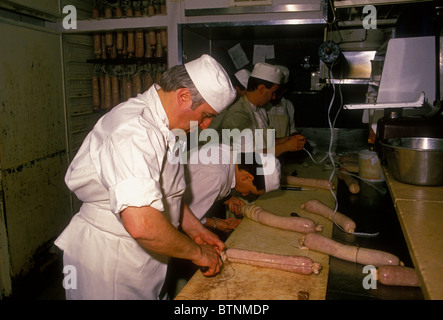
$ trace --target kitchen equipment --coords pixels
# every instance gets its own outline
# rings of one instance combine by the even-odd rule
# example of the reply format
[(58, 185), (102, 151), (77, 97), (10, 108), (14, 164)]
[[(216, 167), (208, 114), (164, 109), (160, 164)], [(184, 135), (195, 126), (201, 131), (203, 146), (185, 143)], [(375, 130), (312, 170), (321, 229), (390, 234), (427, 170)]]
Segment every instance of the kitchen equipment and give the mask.
[(414, 137), (410, 138), (394, 138), (385, 140), (380, 142), (390, 170), (397, 181), (415, 185), (432, 186), (438, 186), (443, 185), (443, 139), (439, 138), (433, 138)]
[(336, 64), (339, 60), (341, 56), (341, 53), (339, 45), (333, 41), (325, 41), (319, 46), (318, 50), (318, 54), (321, 60), (328, 65), (332, 65)]
[[(421, 108), (432, 105), (436, 97), (436, 89), (435, 72), (436, 68), (435, 37), (426, 37), (394, 38), (388, 41), (385, 58), (381, 75), (377, 96), (376, 103), (346, 104), (342, 107), (351, 110), (363, 109), (374, 110), (408, 108)], [(384, 116), (382, 111), (380, 116)], [(376, 123), (377, 119), (372, 119)]]
[(360, 178), (366, 181), (373, 182), (381, 182), (385, 180), (381, 167), (380, 160), (379, 160), (377, 152), (368, 150), (363, 150), (359, 152), (359, 174)]
[[(439, 88), (435, 75), (439, 73), (441, 66), (438, 62), (440, 47), (433, 36), (396, 38), (389, 40), (381, 74), (379, 86), (375, 103), (352, 104), (344, 105), (344, 109), (366, 109), (367, 114), (364, 118), (369, 122), (371, 130), (376, 134), (375, 139), (371, 140), (379, 154), (381, 151), (380, 141), (391, 138), (414, 137), (430, 137), (443, 138), (443, 121), (439, 104), (434, 102), (439, 101)], [(377, 74), (380, 70), (373, 70)], [(385, 155), (380, 155), (382, 160)]]
[(423, 116), (393, 117), (385, 115), (385, 117), (379, 119), (377, 125), (377, 129), (375, 143), (376, 151), (381, 152), (380, 142), (389, 139), (393, 138), (416, 137), (424, 137), (443, 138), (443, 116), (438, 114), (432, 117)]

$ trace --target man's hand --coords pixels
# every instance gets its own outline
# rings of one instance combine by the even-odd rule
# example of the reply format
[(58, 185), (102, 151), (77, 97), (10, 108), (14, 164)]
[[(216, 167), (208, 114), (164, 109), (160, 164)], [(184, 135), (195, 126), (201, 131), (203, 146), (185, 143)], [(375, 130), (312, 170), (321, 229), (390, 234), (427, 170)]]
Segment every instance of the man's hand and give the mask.
[(191, 219), (186, 220), (186, 224), (187, 228), (182, 228), (187, 232), (188, 236), (178, 231), (162, 213), (151, 207), (147, 206), (145, 207), (129, 207), (121, 212), (121, 216), (124, 227), (128, 232), (141, 246), (150, 251), (169, 256), (174, 257), (191, 260), (198, 265), (208, 267), (204, 275), (209, 276), (214, 275), (219, 272), (222, 264), (220, 253), (225, 249), (225, 245), (218, 237), (203, 226), (197, 218), (190, 211)]
[(232, 196), (232, 197), (224, 202), (224, 204), (228, 205), (230, 211), (236, 215), (238, 216), (242, 216), (241, 210), (242, 209), (240, 208), (247, 204), (246, 203), (240, 199), (234, 196)]
[[(231, 218), (227, 219), (217, 219), (217, 229), (224, 232), (228, 232), (234, 230), (238, 225), (241, 221), (241, 219)], [(211, 219), (215, 219), (213, 218), (208, 218), (208, 220)]]
[(211, 246), (203, 243), (200, 247), (201, 251), (201, 255), (191, 261), (198, 266), (202, 267), (206, 267), (204, 273), (202, 270), (202, 274), (206, 276), (211, 276), (215, 275), (220, 272), (223, 262), (221, 259), (220, 254), (215, 248)]
[(286, 139), (285, 144), (287, 151), (298, 151), (303, 149), (306, 142), (306, 138), (302, 135), (298, 134), (297, 135), (289, 136), (287, 140)]

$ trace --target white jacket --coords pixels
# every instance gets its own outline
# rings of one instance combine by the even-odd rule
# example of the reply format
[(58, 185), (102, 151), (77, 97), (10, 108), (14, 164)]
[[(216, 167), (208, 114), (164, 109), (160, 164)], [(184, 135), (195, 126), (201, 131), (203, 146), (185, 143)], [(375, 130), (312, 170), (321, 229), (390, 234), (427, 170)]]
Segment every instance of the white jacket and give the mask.
[(66, 299), (159, 299), (166, 274), (168, 257), (146, 251), (126, 231), (120, 219), (120, 212), (129, 206), (151, 206), (164, 213), (176, 228), (179, 224), (181, 197), (185, 187), (183, 165), (173, 164), (167, 160), (167, 152), (175, 144), (175, 137), (168, 128), (169, 123), (154, 85), (148, 91), (117, 106), (101, 118), (86, 138), (68, 170), (65, 179), (67, 185), (84, 204), (55, 242), (58, 247), (64, 251), (64, 265), (74, 266), (75, 276), (75, 283), (66, 288)]

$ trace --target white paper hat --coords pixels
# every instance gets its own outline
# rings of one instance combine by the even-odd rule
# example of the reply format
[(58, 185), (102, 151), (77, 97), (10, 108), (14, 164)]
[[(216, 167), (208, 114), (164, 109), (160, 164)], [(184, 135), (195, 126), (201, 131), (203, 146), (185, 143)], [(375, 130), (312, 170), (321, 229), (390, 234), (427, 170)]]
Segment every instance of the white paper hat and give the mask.
[(245, 69), (241, 69), (235, 73), (235, 76), (239, 82), (243, 85), (243, 87), (247, 88), (248, 81), (251, 74), (251, 73), (249, 70)]
[(281, 168), (280, 162), (273, 154), (269, 153), (265, 154), (259, 152), (261, 159), (263, 168), (262, 169), (262, 173), (265, 179), (265, 192), (269, 192), (280, 188), (280, 184)]
[(199, 58), (184, 64), (185, 67), (192, 81), (203, 98), (215, 111), (219, 113), (232, 103), (236, 96), (236, 92), (232, 85), (228, 75), (222, 66), (213, 58), (206, 54), (204, 54)]
[(282, 77), (281, 70), (277, 66), (265, 63), (260, 62), (255, 65), (253, 70), (251, 74), (251, 77), (253, 77), (268, 81), (276, 84), (280, 84), (281, 82)]
[(282, 76), (282, 77), (281, 83), (283, 84), (288, 82), (289, 80), (289, 73), (290, 73), (288, 68), (284, 66), (281, 65), (277, 65), (278, 68), (280, 68)]

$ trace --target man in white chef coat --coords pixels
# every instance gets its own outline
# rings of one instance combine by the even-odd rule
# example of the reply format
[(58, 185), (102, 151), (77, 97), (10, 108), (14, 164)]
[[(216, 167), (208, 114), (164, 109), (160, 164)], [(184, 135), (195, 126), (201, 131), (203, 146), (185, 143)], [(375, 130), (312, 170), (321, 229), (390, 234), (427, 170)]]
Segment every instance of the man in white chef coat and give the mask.
[(275, 136), (277, 139), (280, 138), (287, 137), (297, 132), (295, 125), (295, 121), (294, 117), (295, 113), (294, 107), (291, 101), (285, 98), (284, 96), (287, 91), (288, 87), (290, 73), (288, 68), (279, 64), (278, 66), (281, 70), (282, 74), (282, 79), (280, 87), (275, 96), (266, 107), (267, 114), (269, 119), (270, 126), (275, 129)]
[(250, 70), (245, 69), (241, 69), (234, 74), (235, 80), (235, 82), (233, 82), (234, 88), (235, 88), (237, 92), (237, 96), (239, 97), (243, 96), (246, 92), (248, 81), (251, 74)]
[[(187, 186), (183, 199), (198, 219), (205, 225), (225, 232), (232, 231), (241, 220), (232, 218), (226, 220), (226, 204), (236, 216), (241, 216), (241, 208), (246, 202), (230, 194), (233, 189), (241, 196), (252, 194), (258, 195), (278, 189), (280, 185), (280, 162), (271, 154), (249, 153), (238, 153), (225, 144), (209, 143), (192, 152), (188, 163), (185, 167), (185, 174)], [(216, 212), (218, 202), (220, 206), (220, 213)]]
[(288, 151), (297, 151), (302, 149), (305, 143), (306, 139), (300, 135), (286, 139), (275, 139), (275, 141), (266, 141), (267, 134), (266, 130), (272, 129), (265, 107), (271, 100), (276, 98), (276, 93), (280, 86), (282, 75), (281, 69), (277, 66), (266, 63), (257, 63), (254, 67), (248, 80), (247, 90), (245, 94), (226, 110), (218, 116), (222, 118), (217, 130), (228, 129), (238, 129), (241, 131), (250, 128), (253, 132), (258, 129), (262, 129), (264, 139), (263, 144), (265, 147), (274, 145), (274, 151), (276, 157)]
[[(247, 84), (251, 73), (248, 69), (241, 69), (235, 73), (232, 79), (232, 83), (237, 93), (235, 101), (236, 101), (246, 93)], [(221, 126), (223, 121), (224, 115), (229, 111), (229, 107), (222, 112), (214, 118), (209, 127), (212, 129), (217, 130), (219, 135), (221, 134)]]
[[(204, 55), (198, 59), (170, 69), (163, 74), (159, 84), (154, 84), (149, 90), (115, 107), (100, 119), (86, 138), (69, 168), (65, 178), (67, 185), (84, 204), (55, 242), (63, 252), (64, 265), (73, 271), (69, 284), (64, 282), (67, 299), (162, 299), (163, 286), (169, 257), (188, 259), (197, 265), (209, 268), (204, 274), (208, 276), (218, 273), (222, 263), (219, 254), (225, 247), (215, 234), (207, 230), (184, 204), (182, 210), (182, 195), (186, 187), (183, 164), (172, 160), (177, 140), (171, 129), (190, 130), (191, 121), (197, 121), (201, 128), (206, 128), (214, 117), (234, 100), (235, 92), (227, 74), (220, 64), (208, 55)], [(180, 223), (187, 236), (177, 230)]]
[[(185, 174), (187, 185), (183, 200), (195, 215), (206, 226), (218, 234), (221, 239), (226, 240), (230, 231), (234, 230), (241, 221), (238, 217), (242, 215), (240, 208), (246, 204), (243, 200), (234, 196), (234, 191), (240, 196), (246, 196), (251, 194), (258, 195), (278, 189), (280, 185), (280, 162), (271, 154), (249, 153), (238, 153), (226, 144), (210, 142), (197, 149), (191, 150), (188, 162), (185, 166)], [(171, 261), (168, 279), (170, 283), (169, 287), (171, 296), (176, 294), (196, 271), (198, 267), (182, 259), (172, 259)], [(235, 216), (227, 219), (226, 205)]]

